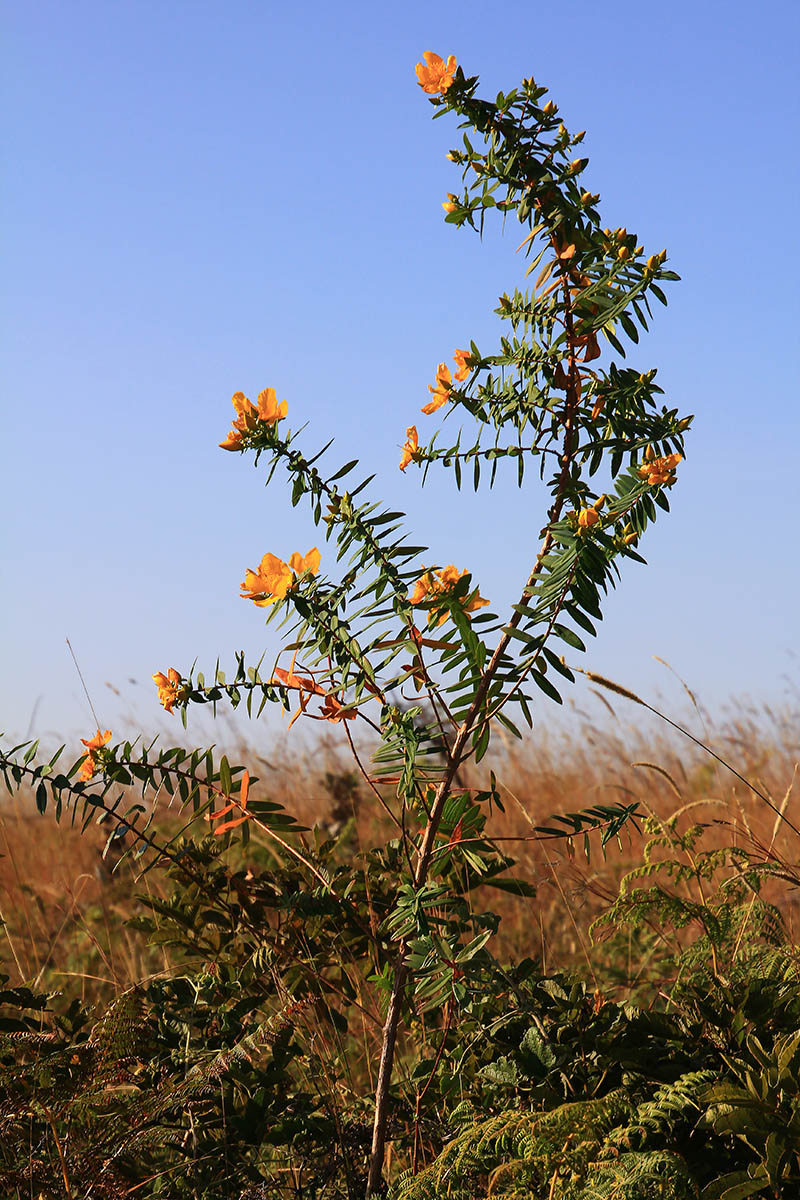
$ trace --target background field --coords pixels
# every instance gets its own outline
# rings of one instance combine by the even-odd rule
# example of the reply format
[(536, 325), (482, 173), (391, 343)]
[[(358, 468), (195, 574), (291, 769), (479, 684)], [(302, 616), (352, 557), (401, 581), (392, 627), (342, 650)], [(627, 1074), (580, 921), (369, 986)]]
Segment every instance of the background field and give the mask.
[[(683, 827), (690, 821), (704, 824), (703, 845), (761, 843), (792, 859), (794, 836), (743, 782), (677, 732), (612, 693), (595, 689), (587, 698), (587, 711), (574, 710), (569, 728), (543, 735), (534, 731), (521, 744), (510, 738), (492, 753), (470, 782), (484, 783), (489, 769), (496, 771), (505, 812), (495, 812), (489, 827), (499, 846), (518, 860), (514, 874), (536, 885), (536, 899), (507, 901), (491, 896), (492, 908), (505, 914), (496, 951), (500, 958), (540, 957), (544, 972), (571, 968), (587, 979), (606, 972), (603, 944), (593, 945), (586, 929), (616, 894), (621, 876), (641, 859), (642, 839), (632, 830), (602, 855), (595, 838), (589, 865), (579, 847), (524, 841), (532, 824), (542, 824), (553, 813), (584, 809), (598, 803), (639, 801), (643, 811), (666, 818), (681, 810)], [(87, 1000), (107, 1000), (152, 973), (171, 971), (168, 951), (149, 949), (143, 936), (126, 928), (125, 921), (138, 911), (136, 895), (164, 885), (157, 869), (138, 879), (136, 866), (114, 842), (106, 849), (110, 827), (90, 824), (84, 834), (75, 825), (36, 813), (32, 795), (23, 792), (0, 803), (0, 905), (4, 922), (0, 960), (14, 983), (27, 981)], [(353, 848), (377, 845), (390, 834), (344, 747), (333, 738), (303, 745), (299, 731), (295, 741), (276, 737), (272, 750), (253, 724), (223, 733), (221, 749), (261, 778), (255, 792), (278, 800), (308, 826), (338, 835), (356, 808)], [(798, 791), (792, 791), (800, 749), (800, 706), (797, 695), (788, 694), (775, 708), (739, 699), (714, 720), (689, 694), (679, 719), (796, 821)], [(793, 939), (798, 929), (800, 893), (783, 889), (780, 905)], [(178, 808), (163, 803), (157, 825), (171, 832), (181, 823)], [(201, 836), (209, 829), (199, 821), (193, 831)], [(261, 836), (255, 828), (251, 847), (258, 847)]]

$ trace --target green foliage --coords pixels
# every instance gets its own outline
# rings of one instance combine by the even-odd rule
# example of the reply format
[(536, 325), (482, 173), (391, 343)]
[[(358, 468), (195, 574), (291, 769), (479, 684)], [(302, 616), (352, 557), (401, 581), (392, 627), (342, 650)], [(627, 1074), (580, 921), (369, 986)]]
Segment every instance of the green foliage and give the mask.
[[(477, 1051), (479, 1091), (450, 1114), (450, 1138), (442, 1152), (421, 1173), (407, 1173), (395, 1186), (397, 1200), (444, 1196), (457, 1200), (485, 1193), (513, 1197), (543, 1194), (554, 1200), (586, 1200), (590, 1197), (697, 1197), (732, 1200), (749, 1195), (792, 1198), (800, 1185), (800, 961), (775, 906), (761, 901), (757, 892), (773, 866), (734, 847), (708, 851), (698, 847), (699, 829), (679, 833), (674, 822), (653, 823), (643, 865), (623, 878), (618, 899), (595, 926), (602, 928), (624, 920), (646, 945), (657, 917), (659, 934), (671, 939), (672, 954), (658, 961), (662, 1004), (647, 990), (649, 1009), (608, 1000), (601, 993), (558, 978), (517, 980), (514, 1009), (487, 1027), (484, 1047)], [(704, 880), (711, 893), (693, 902), (661, 885), (636, 887), (660, 875), (683, 884)], [(656, 862), (656, 849), (670, 852)], [(679, 940), (694, 926), (695, 936)]]

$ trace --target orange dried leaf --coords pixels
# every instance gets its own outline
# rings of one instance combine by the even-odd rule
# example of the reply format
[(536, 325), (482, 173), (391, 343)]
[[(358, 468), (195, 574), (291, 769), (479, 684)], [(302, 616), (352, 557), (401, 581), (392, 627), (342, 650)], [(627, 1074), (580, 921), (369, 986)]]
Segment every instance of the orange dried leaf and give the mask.
[(218, 836), (243, 824), (248, 818), (248, 814), (244, 814), (244, 815), (223, 823), (215, 828), (214, 831), (215, 836)]

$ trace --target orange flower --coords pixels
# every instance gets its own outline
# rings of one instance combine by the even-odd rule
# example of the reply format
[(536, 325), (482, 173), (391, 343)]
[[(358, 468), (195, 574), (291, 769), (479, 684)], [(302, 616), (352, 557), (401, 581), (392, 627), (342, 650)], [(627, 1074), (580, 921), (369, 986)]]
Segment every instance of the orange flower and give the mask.
[(152, 677), (158, 687), (158, 698), (167, 713), (171, 713), (175, 703), (182, 698), (183, 686), (182, 677), (176, 669), (170, 668), (166, 677), (162, 672), (155, 673)]
[[(413, 606), (431, 603), (453, 591), (459, 580), (468, 574), (467, 570), (458, 571), (452, 564), (436, 572), (429, 570), (418, 580), (409, 599)], [(472, 596), (461, 600), (463, 610), (466, 614), (488, 605), (489, 601), (481, 597), (477, 588)], [(436, 624), (441, 625), (449, 618), (446, 612), (437, 619)]]
[(242, 435), (237, 429), (231, 429), (225, 441), (218, 443), (220, 447), (231, 451), (240, 450), (242, 447)]
[(418, 436), (416, 426), (411, 426), (406, 429), (407, 439), (402, 449), (402, 456), (400, 464), (400, 469), (404, 471), (407, 466), (412, 460), (416, 461), (418, 454)]
[(243, 598), (250, 598), (257, 606), (267, 606), (284, 598), (293, 580), (292, 570), (288, 565), (268, 552), (263, 557), (257, 572), (247, 568), (245, 581), (241, 584)]
[(269, 553), (265, 554), (257, 571), (247, 570), (245, 580), (241, 585), (243, 598), (250, 598), (257, 606), (266, 606), (283, 599), (297, 577), (307, 572), (317, 574), (322, 556), (317, 548), (313, 548), (303, 558), (296, 552), (291, 555), (288, 564)]
[(81, 739), (82, 744), (86, 747), (88, 752), (79, 776), (80, 782), (87, 782), (100, 769), (97, 755), (111, 738), (111, 731), (107, 730), (103, 733), (97, 728), (96, 736), (88, 740)]
[(597, 524), (600, 519), (599, 512), (593, 507), (581, 509), (577, 519), (578, 528), (581, 533), (585, 532), (590, 528)]
[(452, 84), (457, 67), (457, 61), (454, 55), (450, 55), (446, 62), (436, 53), (428, 51), (423, 53), (424, 62), (416, 64), (416, 73), (419, 85), (425, 93), (431, 95), (444, 94)]
[(417, 580), (413, 591), (409, 597), (409, 600), (412, 606), (417, 606), (425, 602), (435, 578), (431, 572), (427, 572)]
[(443, 361), (437, 368), (435, 386), (427, 385), (433, 397), (432, 401), (421, 409), (424, 414), (429, 415), (436, 411), (449, 400), (452, 383), (451, 371)]
[(454, 355), (454, 359), (458, 368), (454, 377), (457, 381), (464, 382), (469, 377), (471, 366), (471, 357), (468, 351), (457, 349)]
[(451, 213), (455, 211), (458, 206), (457, 204), (455, 195), (449, 192), (447, 201), (442, 202), (442, 206), (446, 213)]
[(237, 392), (232, 396), (232, 401), (234, 408), (237, 413), (237, 417), (233, 423), (235, 428), (243, 432), (247, 430), (255, 428), (257, 412), (256, 408), (248, 398), (241, 392)]
[(288, 413), (288, 404), (285, 400), (278, 405), (274, 388), (266, 388), (257, 397), (257, 412), (260, 420), (268, 424), (275, 424), (286, 417)]
[(648, 447), (645, 453), (645, 462), (638, 472), (641, 478), (646, 478), (650, 486), (671, 486), (675, 481), (675, 470), (678, 464), (682, 459), (682, 455), (677, 453), (671, 454), (665, 457), (656, 458), (652, 447)]
[(289, 565), (295, 573), (299, 576), (308, 571), (314, 574), (318, 573), (321, 560), (321, 556), (320, 552), (317, 548), (313, 548), (303, 557), (297, 552), (293, 553), (289, 559)]

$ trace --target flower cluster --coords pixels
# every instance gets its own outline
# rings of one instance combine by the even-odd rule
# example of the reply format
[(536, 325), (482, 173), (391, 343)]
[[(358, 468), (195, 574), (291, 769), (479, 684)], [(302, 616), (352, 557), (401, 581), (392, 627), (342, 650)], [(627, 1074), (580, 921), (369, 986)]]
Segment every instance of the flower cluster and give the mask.
[(255, 431), (260, 423), (269, 426), (274, 425), (288, 415), (288, 404), (285, 400), (278, 404), (274, 388), (267, 388), (259, 393), (256, 406), (241, 392), (235, 393), (232, 398), (233, 405), (237, 413), (236, 418), (226, 440), (219, 444), (221, 448), (232, 451), (242, 449), (243, 434)]
[(176, 702), (182, 700), (187, 693), (187, 689), (179, 672), (174, 668), (170, 668), (167, 675), (160, 672), (155, 673), (152, 677), (158, 688), (158, 697), (159, 701), (167, 713), (171, 713)]
[(468, 351), (457, 349), (453, 357), (457, 367), (454, 378), (445, 363), (440, 363), (437, 368), (435, 386), (428, 385), (428, 389), (433, 398), (421, 411), (427, 415), (434, 413), (450, 399), (453, 377), (456, 381), (463, 382), (468, 378), (471, 367), (471, 358)]
[[(458, 571), (452, 564), (440, 570), (427, 570), (418, 580), (409, 598), (412, 606), (433, 605), (451, 595), (459, 581), (468, 574), (467, 570)], [(460, 601), (464, 612), (468, 613), (488, 605), (489, 601), (481, 597), (478, 588), (473, 593)], [(434, 622), (433, 615), (429, 616), (429, 623), (442, 624), (448, 619), (448, 613), (443, 613)]]
[(247, 569), (245, 581), (241, 584), (243, 598), (250, 598), (257, 606), (266, 606), (283, 599), (298, 577), (307, 573), (318, 574), (321, 558), (320, 552), (315, 546), (303, 557), (297, 551), (291, 555), (288, 564), (270, 553), (264, 555), (257, 570)]
[(675, 470), (683, 456), (677, 452), (664, 457), (656, 458), (652, 447), (648, 447), (645, 453), (645, 461), (638, 471), (641, 478), (646, 478), (648, 483), (652, 486), (670, 486), (676, 481)]
[(416, 73), (419, 85), (425, 93), (431, 95), (444, 94), (452, 84), (457, 68), (457, 61), (454, 55), (448, 56), (446, 62), (436, 53), (429, 51), (423, 53), (424, 62), (416, 64)]
[(80, 782), (87, 782), (100, 770), (103, 748), (109, 741), (111, 737), (111, 731), (107, 730), (103, 733), (97, 728), (96, 736), (88, 740), (81, 739), (82, 744), (87, 748), (87, 756), (81, 768), (79, 778)]

